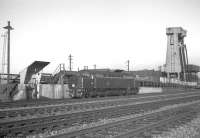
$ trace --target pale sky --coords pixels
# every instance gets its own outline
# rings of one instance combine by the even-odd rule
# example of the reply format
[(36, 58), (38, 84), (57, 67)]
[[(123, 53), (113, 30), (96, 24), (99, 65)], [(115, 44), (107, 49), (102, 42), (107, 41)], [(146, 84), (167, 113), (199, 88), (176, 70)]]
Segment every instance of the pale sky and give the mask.
[[(130, 59), (130, 66), (131, 70), (146, 69), (156, 68), (161, 65), (165, 64), (166, 51), (167, 47), (166, 27), (173, 27), (180, 26), (187, 30), (187, 37), (184, 39), (188, 49), (189, 58), (189, 62), (195, 64), (200, 65), (200, 0), (0, 0), (0, 35), (5, 31), (2, 27), (6, 26), (9, 19), (14, 29), (11, 33), (11, 73), (17, 73), (36, 60), (47, 61), (52, 63), (43, 71), (53, 73), (59, 63), (65, 63), (68, 70), (68, 57), (71, 53), (73, 57), (73, 70), (82, 69), (84, 65), (93, 68), (94, 63), (99, 68), (126, 69), (126, 61)], [(2, 55), (3, 37), (0, 38), (1, 55)]]

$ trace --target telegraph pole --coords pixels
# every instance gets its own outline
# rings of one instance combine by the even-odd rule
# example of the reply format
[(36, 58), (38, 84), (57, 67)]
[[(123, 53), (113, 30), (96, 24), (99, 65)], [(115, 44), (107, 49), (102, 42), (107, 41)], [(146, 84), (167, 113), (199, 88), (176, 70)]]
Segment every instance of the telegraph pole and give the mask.
[(127, 63), (128, 71), (129, 72), (130, 61), (128, 59)]
[(69, 58), (69, 70), (72, 71), (72, 55), (70, 53)]
[(2, 27), (7, 30), (8, 35), (7, 48), (7, 75), (8, 73), (7, 79), (7, 83), (9, 83), (10, 77), (10, 30), (14, 30), (13, 29), (10, 25), (10, 21), (8, 21), (8, 25), (6, 27)]
[(96, 71), (96, 64), (94, 64), (94, 68)]

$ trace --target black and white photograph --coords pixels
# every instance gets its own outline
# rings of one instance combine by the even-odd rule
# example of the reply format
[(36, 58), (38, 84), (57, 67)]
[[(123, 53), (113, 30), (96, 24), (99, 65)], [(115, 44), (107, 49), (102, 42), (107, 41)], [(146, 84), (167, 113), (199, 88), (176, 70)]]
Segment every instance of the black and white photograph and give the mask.
[(200, 138), (200, 0), (0, 0), (0, 138)]

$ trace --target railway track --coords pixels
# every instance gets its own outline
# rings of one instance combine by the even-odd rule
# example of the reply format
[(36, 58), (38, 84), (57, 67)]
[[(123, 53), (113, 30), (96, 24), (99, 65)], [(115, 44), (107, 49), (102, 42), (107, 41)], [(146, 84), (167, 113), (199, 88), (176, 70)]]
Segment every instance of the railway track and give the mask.
[[(25, 101), (27, 100), (21, 101), (5, 102), (0, 102), (0, 109), (7, 109), (14, 108), (31, 107), (35, 107), (49, 105), (53, 105), (67, 103), (65, 104), (70, 103), (83, 102), (96, 101), (107, 100), (112, 99), (110, 100), (115, 99), (133, 97), (137, 98), (145, 96), (149, 96), (164, 95), (164, 93), (147, 93), (145, 94), (132, 95), (126, 96), (115, 96), (105, 97), (89, 98), (73, 99), (72, 98), (66, 99), (43, 99), (35, 100), (31, 100)], [(177, 93), (179, 92), (175, 92), (173, 93)]]
[[(192, 117), (193, 115), (194, 117), (197, 112), (200, 112), (199, 105), (200, 107), (200, 101), (195, 101), (197, 102), (192, 102), (184, 104), (174, 105), (176, 106), (167, 107), (137, 115), (124, 116), (120, 118), (109, 120), (102, 122), (94, 124), (89, 124), (85, 126), (79, 127), (75, 127), (77, 128), (73, 130), (71, 129), (65, 129), (51, 133), (45, 135), (46, 137), (67, 138), (72, 138), (76, 137), (83, 138), (103, 138), (107, 137), (112, 138), (110, 137), (117, 138), (127, 138), (132, 137), (130, 138), (136, 137), (134, 138), (143, 137), (151, 137), (151, 134), (156, 132), (156, 133), (160, 133), (165, 130), (159, 130), (160, 127), (172, 122), (185, 118), (187, 119), (188, 116)], [(157, 131), (156, 131), (155, 127), (156, 128), (158, 129)]]
[(24, 107), (14, 108), (4, 109), (0, 109), (0, 117), (1, 121), (8, 120), (28, 119), (34, 117), (38, 117), (54, 115), (63, 114), (69, 112), (79, 111), (83, 110), (94, 109), (104, 107), (115, 106), (127, 104), (135, 102), (136, 104), (136, 102), (159, 99), (164, 98), (162, 99), (173, 97), (185, 96), (189, 94), (190, 96), (199, 94), (200, 96), (199, 92), (192, 92), (188, 93), (184, 93), (172, 94), (162, 95), (164, 94), (158, 95), (152, 95), (140, 97), (139, 98), (135, 97), (126, 98), (112, 99), (105, 99), (97, 101), (88, 101), (72, 103), (68, 103), (52, 105), (48, 105), (32, 107)]
[[(45, 99), (33, 100), (25, 101), (27, 100), (22, 101), (6, 102), (0, 102), (0, 110), (3, 109), (18, 108), (35, 107), (49, 105), (54, 105), (61, 104), (66, 103), (64, 104), (71, 103), (77, 103), (77, 101), (80, 102), (85, 102), (107, 100), (112, 100), (121, 98), (124, 99), (132, 97), (138, 98), (147, 96), (151, 96), (166, 95), (165, 93), (148, 93), (144, 94), (133, 95), (125, 96), (117, 96), (103, 97), (91, 98), (73, 99)], [(184, 91), (174, 91), (174, 92), (170, 94), (173, 94), (184, 93)], [(194, 92), (198, 90), (196, 90), (188, 90)], [(187, 93), (187, 90), (186, 91)]]
[(86, 124), (93, 122), (98, 122), (99, 120), (106, 119), (121, 117), (121, 116), (137, 114), (146, 112), (151, 110), (155, 110), (168, 105), (184, 103), (187, 101), (187, 102), (191, 102), (195, 100), (199, 100), (200, 99), (200, 95), (195, 94), (197, 95), (184, 96), (183, 98), (183, 95), (176, 97), (165, 99), (161, 98), (158, 100), (153, 100), (134, 103), (123, 105), (104, 107), (93, 109), (84, 110), (67, 113), (58, 115), (48, 116), (36, 118), (32, 118), (23, 120), (14, 120), (6, 122), (1, 122), (0, 125), (0, 130), (1, 136), (25, 136), (33, 134), (43, 133), (48, 131), (57, 130), (64, 128), (68, 128), (81, 125)]

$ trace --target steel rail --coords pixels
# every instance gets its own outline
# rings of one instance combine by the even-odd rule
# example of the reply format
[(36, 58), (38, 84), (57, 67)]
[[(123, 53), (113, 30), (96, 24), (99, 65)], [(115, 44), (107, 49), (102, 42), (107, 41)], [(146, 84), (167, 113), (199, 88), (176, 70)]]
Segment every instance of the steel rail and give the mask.
[[(16, 111), (22, 110), (29, 109), (27, 110), (32, 109), (36, 109), (40, 108), (53, 107), (63, 106), (76, 105), (88, 104), (97, 103), (113, 102), (118, 101), (135, 100), (138, 100), (148, 98), (153, 98), (165, 96), (170, 96), (175, 95), (173, 96), (181, 95), (192, 94), (196, 94), (200, 92), (198, 91), (194, 91), (196, 92), (187, 92), (171, 94), (166, 94), (162, 93), (157, 95), (144, 96), (140, 97), (125, 97), (115, 98), (107, 99), (107, 96), (106, 99), (102, 99), (89, 101), (78, 102), (68, 103), (55, 104), (45, 105), (38, 106), (26, 107), (22, 107), (12, 108), (0, 109), (0, 113), (2, 111), (13, 111), (18, 110)], [(137, 94), (136, 96), (138, 96)]]
[[(179, 111), (197, 104), (200, 104), (200, 101), (196, 101), (196, 102), (189, 103), (184, 105), (182, 105), (175, 107), (170, 108), (161, 110), (156, 110), (152, 112), (148, 113), (141, 114), (137, 116), (132, 117), (114, 121), (112, 122), (102, 124), (94, 126), (90, 126), (83, 128), (82, 128), (72, 131), (67, 132), (63, 134), (59, 134), (54, 136), (50, 136), (53, 138), (55, 137), (58, 138), (65, 138), (80, 137), (86, 134), (90, 133), (94, 133), (98, 131), (100, 131), (113, 127), (118, 126), (119, 128), (122, 124), (126, 124), (131, 122), (135, 122), (139, 120), (146, 119), (153, 116), (155, 117), (156, 115), (163, 114), (165, 115), (166, 113), (170, 111), (170, 112), (175, 111)], [(192, 113), (190, 112), (182, 112), (183, 115), (177, 114), (175, 112), (175, 115), (168, 118), (155, 123), (151, 123), (150, 125), (137, 128), (131, 131), (114, 136), (116, 138), (127, 138), (128, 136), (132, 136), (142, 132), (144, 130), (150, 127), (156, 127), (160, 122), (162, 126), (167, 121), (168, 121), (176, 119), (181, 116), (183, 116), (186, 114)]]
[[(48, 115), (38, 116), (40, 117), (36, 116), (32, 116), (28, 118), (24, 118), (14, 119), (10, 118), (5, 120), (0, 120), (0, 127), (2, 123), (7, 122), (20, 121), (29, 119), (40, 118), (55, 116), (70, 114), (79, 113), (90, 111), (92, 111), (105, 109), (109, 108), (107, 109), (118, 107), (122, 107), (126, 106), (125, 107), (129, 105), (134, 106), (132, 105), (138, 106), (136, 105), (141, 105), (150, 103), (161, 102), (165, 101), (174, 100), (186, 98), (198, 98), (199, 95), (200, 97), (200, 93), (192, 95), (190, 95), (182, 96), (184, 95), (178, 95), (178, 97), (175, 96), (171, 98), (172, 97), (156, 97), (161, 99), (157, 99), (151, 100), (152, 99), (145, 101), (138, 101), (140, 102), (133, 101), (129, 103), (129, 102), (125, 104), (119, 104), (121, 103), (114, 105), (116, 104), (112, 104), (107, 106), (102, 106), (102, 104), (99, 108), (99, 105), (95, 106), (92, 108), (86, 108), (83, 110), (73, 110), (75, 111), (61, 113)], [(91, 104), (90, 106), (92, 106)]]
[[(174, 104), (180, 103), (177, 98), (170, 98), (170, 99), (150, 101), (141, 103), (125, 105), (121, 106), (105, 108), (92, 110), (77, 112), (76, 112), (69, 114), (65, 114), (54, 116), (50, 116), (41, 118), (37, 118), (26, 120), (21, 120), (10, 122), (1, 123), (0, 126), (0, 131), (2, 134), (15, 133), (19, 133), (23, 131), (26, 136), (29, 132), (30, 133), (35, 131), (40, 132), (47, 129), (58, 126), (58, 124), (61, 126), (66, 127), (70, 126), (74, 123), (79, 123), (84, 121), (82, 120), (92, 120), (87, 122), (95, 121), (95, 117), (97, 121), (99, 116), (102, 116), (100, 117), (110, 116), (110, 118), (115, 117), (121, 116), (125, 114), (125, 115), (130, 114), (134, 112), (135, 114), (139, 112), (144, 112), (144, 111), (140, 109), (142, 108), (146, 110), (161, 107), (167, 104), (170, 105), (173, 100)], [(195, 96), (188, 96), (186, 97), (180, 97), (178, 98), (182, 101), (180, 102), (184, 102), (189, 99), (186, 98), (191, 98), (191, 100), (195, 100), (193, 98), (199, 99), (199, 97)]]
[[(130, 98), (130, 96), (133, 97), (138, 98), (142, 96), (150, 96), (163, 95), (166, 93), (145, 93), (143, 94), (132, 95), (124, 96), (115, 96), (101, 97), (87, 98), (75, 99), (71, 98), (61, 99), (46, 99), (30, 100), (15, 101), (9, 102), (0, 102), (0, 109), (16, 108), (25, 107), (35, 107), (40, 106), (52, 104), (50, 105), (64, 103), (72, 103), (85, 102), (94, 101), (109, 100), (123, 98)], [(175, 91), (174, 93), (185, 93), (183, 92)], [(196, 90), (191, 90), (194, 91)], [(171, 94), (173, 94), (172, 92)]]
[(141, 127), (135, 129), (119, 135), (112, 137), (115, 138), (127, 138), (132, 136), (136, 136), (141, 133), (145, 132), (146, 130), (150, 130), (155, 128), (158, 127), (165, 125), (173, 121), (178, 120), (187, 116), (188, 115), (192, 115), (190, 114), (194, 112), (192, 111), (190, 112), (185, 112), (181, 114), (175, 115), (171, 117), (166, 118), (162, 120), (148, 124), (149, 125), (145, 125)]
[(200, 93), (194, 92), (190, 92), (192, 93), (186, 93), (176, 94), (170, 95), (172, 94), (164, 95), (152, 96), (136, 98), (120, 99), (102, 101), (94, 102), (79, 103), (71, 104), (52, 105), (42, 107), (26, 108), (15, 109), (7, 110), (0, 110), (0, 116), (1, 120), (5, 119), (10, 120), (13, 118), (16, 119), (16, 117), (20, 117), (20, 115), (23, 119), (26, 116), (41, 115), (45, 115), (57, 114), (57, 112), (61, 112), (64, 113), (78, 110), (82, 110), (102, 107), (110, 106), (116, 104), (114, 105), (119, 105), (135, 102), (142, 100), (149, 100), (157, 98), (165, 98), (173, 96), (174, 97), (182, 95), (182, 96), (190, 94), (191, 95), (196, 94), (200, 94)]

